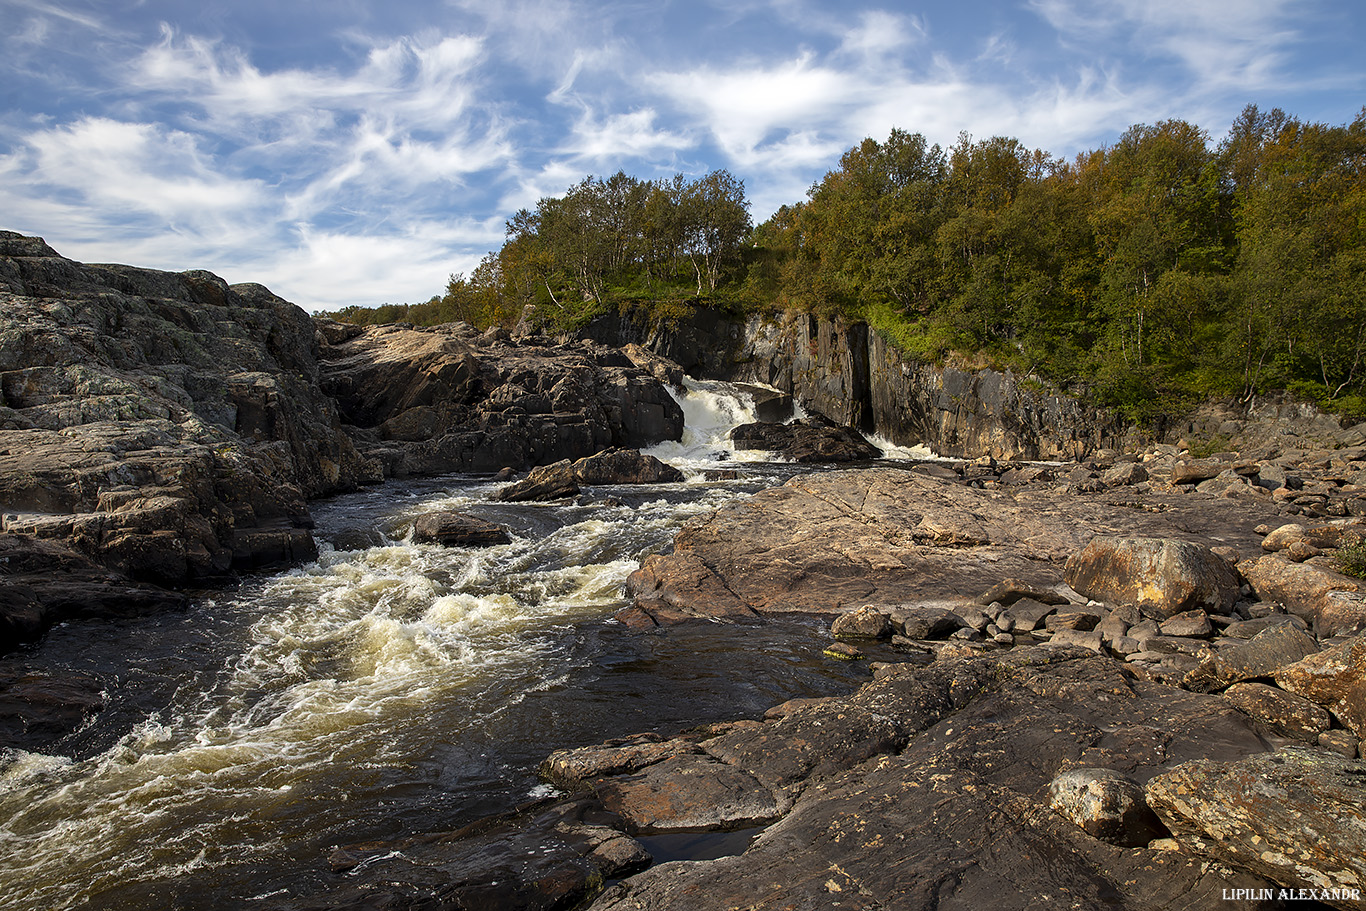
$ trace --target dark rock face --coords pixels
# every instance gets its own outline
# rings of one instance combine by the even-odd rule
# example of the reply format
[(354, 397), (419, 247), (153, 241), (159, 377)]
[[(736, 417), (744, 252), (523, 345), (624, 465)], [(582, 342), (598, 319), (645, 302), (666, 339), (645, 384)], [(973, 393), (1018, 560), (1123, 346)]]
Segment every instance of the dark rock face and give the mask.
[(1320, 890), (1316, 898), (1335, 908), (1359, 908), (1366, 875), (1366, 831), (1360, 824), (1362, 806), (1366, 804), (1366, 766), (1326, 751), (1293, 747), (1236, 761), (1197, 760), (1180, 766), (1148, 782), (1148, 801), (1176, 837), (1194, 850), (1296, 888)]
[(389, 326), (371, 328), (321, 348), (321, 388), (337, 399), (347, 431), (360, 451), (380, 461), (386, 476), (426, 475), (455, 471), (495, 471), (504, 467), (525, 467), (581, 458), (611, 447), (637, 447), (682, 436), (683, 412), (658, 379), (614, 350), (590, 344), (562, 347), (484, 337), (463, 324), (420, 330)]
[(871, 460), (880, 457), (881, 451), (867, 441), (855, 430), (818, 419), (800, 419), (787, 424), (769, 423), (751, 423), (734, 428), (730, 436), (738, 449), (771, 451), (783, 458), (800, 463), (830, 463)]
[(104, 707), (104, 686), (98, 679), (82, 674), (64, 674), (59, 678), (46, 674), (0, 670), (0, 747), (35, 752), (41, 751), (63, 736), (79, 728), (85, 719)]

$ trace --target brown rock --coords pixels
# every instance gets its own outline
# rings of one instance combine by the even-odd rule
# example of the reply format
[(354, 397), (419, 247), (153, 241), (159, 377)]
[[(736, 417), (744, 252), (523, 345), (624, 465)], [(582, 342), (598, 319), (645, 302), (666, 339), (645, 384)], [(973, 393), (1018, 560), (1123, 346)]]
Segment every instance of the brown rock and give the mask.
[(1205, 661), (1182, 682), (1185, 687), (1200, 692), (1215, 692), (1240, 681), (1272, 677), (1280, 668), (1291, 665), (1319, 651), (1317, 642), (1301, 629), (1289, 624), (1279, 624), (1265, 629), (1246, 643), (1223, 649)]
[(831, 626), (831, 635), (837, 639), (876, 639), (887, 638), (892, 635), (892, 623), (888, 615), (871, 606), (866, 605), (849, 613), (843, 614), (836, 618)]
[(1329, 709), (1340, 721), (1359, 738), (1366, 738), (1366, 636), (1358, 636), (1330, 649), (1311, 655), (1296, 663), (1279, 668), (1274, 675), (1279, 686)]
[(1329, 729), (1333, 720), (1327, 710), (1311, 701), (1265, 684), (1243, 682), (1229, 687), (1223, 694), (1235, 707), (1264, 724), (1276, 734), (1310, 743), (1317, 743), (1320, 734)]
[(413, 523), (413, 540), (423, 543), (434, 543), (450, 546), (478, 547), (506, 544), (511, 540), (506, 528), (480, 518), (460, 513), (444, 512), (422, 514)]
[(1239, 592), (1237, 576), (1227, 563), (1202, 546), (1183, 541), (1142, 538), (1097, 537), (1067, 561), (1065, 580), (1077, 592), (1098, 601), (1132, 603), (1161, 620), (1194, 608), (1204, 608), (1226, 612), (1236, 602)]
[(598, 779), (592, 783), (592, 789), (607, 808), (625, 819), (633, 831), (639, 833), (696, 829), (727, 829), (769, 822), (779, 817), (779, 804), (773, 793), (747, 772), (704, 755), (679, 755), (654, 764), (635, 774)]
[(1209, 616), (1204, 610), (1197, 609), (1180, 613), (1168, 618), (1159, 624), (1161, 634), (1169, 636), (1180, 636), (1196, 638), (1208, 637), (1213, 631)]
[[(1150, 780), (1146, 790), (1149, 804), (1184, 847), (1238, 868), (1254, 872), (1288, 887), (1322, 890), (1359, 890), (1366, 879), (1366, 829), (1360, 825), (1360, 808), (1366, 804), (1366, 766), (1321, 750), (1293, 747), (1232, 762), (1196, 760)], [(1351, 893), (1319, 898), (1334, 908), (1358, 909), (1361, 901)]]
[(1019, 579), (1004, 579), (977, 598), (977, 603), (985, 605), (999, 603), (1008, 607), (1023, 599), (1028, 598), (1046, 605), (1057, 605), (1069, 603), (1067, 597), (1051, 589), (1031, 584)]
[(1366, 603), (1363, 599), (1359, 582), (1334, 571), (1312, 564), (1291, 562), (1279, 555), (1267, 555), (1255, 561), (1245, 561), (1237, 567), (1262, 600), (1281, 602), (1290, 612), (1300, 616), (1311, 623), (1317, 636), (1324, 638), (1366, 630)]
[(1049, 785), (1049, 797), (1052, 808), (1094, 837), (1122, 847), (1139, 847), (1168, 834), (1165, 828), (1147, 805), (1143, 787), (1129, 777), (1111, 769), (1081, 768), (1067, 771), (1055, 778)]

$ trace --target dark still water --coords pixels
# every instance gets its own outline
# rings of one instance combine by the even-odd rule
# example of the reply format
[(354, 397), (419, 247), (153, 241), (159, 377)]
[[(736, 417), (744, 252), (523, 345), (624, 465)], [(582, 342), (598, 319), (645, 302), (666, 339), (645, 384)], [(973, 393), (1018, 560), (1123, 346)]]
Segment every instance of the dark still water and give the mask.
[[(543, 793), (534, 768), (552, 750), (645, 730), (669, 733), (698, 723), (756, 715), (787, 698), (848, 691), (866, 670), (823, 659), (824, 626), (796, 621), (749, 627), (700, 624), (649, 633), (632, 633), (609, 619), (623, 604), (622, 583), (645, 555), (665, 549), (684, 520), (790, 476), (787, 467), (752, 463), (741, 480), (593, 490), (578, 505), (498, 504), (489, 499), (495, 486), (472, 478), (393, 484), (317, 506), (319, 562), (203, 597), (187, 613), (132, 620), (73, 623), (54, 630), (38, 647), (3, 659), (6, 666), (92, 674), (107, 682), (108, 708), (43, 755), (9, 751), (0, 756), (0, 894), (10, 909), (123, 908), (231, 908), (320, 892), (339, 882), (323, 863), (330, 846), (453, 828)], [(514, 536), (511, 544), (478, 550), (412, 544), (405, 535), (412, 516), (434, 509), (459, 509), (505, 524)], [(705, 451), (668, 453), (686, 467)]]

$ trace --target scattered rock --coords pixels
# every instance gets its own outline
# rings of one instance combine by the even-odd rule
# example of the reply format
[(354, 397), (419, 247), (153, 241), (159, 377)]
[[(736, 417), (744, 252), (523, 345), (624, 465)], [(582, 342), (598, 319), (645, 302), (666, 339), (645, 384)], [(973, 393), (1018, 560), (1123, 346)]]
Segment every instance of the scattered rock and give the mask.
[(1359, 738), (1366, 738), (1366, 636), (1358, 636), (1334, 647), (1306, 657), (1298, 662), (1281, 667), (1274, 672), (1275, 681), (1281, 688), (1310, 700), (1329, 709), (1341, 722)]
[(1280, 602), (1290, 612), (1298, 615), (1311, 624), (1320, 638), (1366, 631), (1366, 604), (1357, 581), (1334, 571), (1309, 563), (1294, 563), (1277, 554), (1239, 563), (1238, 569), (1262, 600)]

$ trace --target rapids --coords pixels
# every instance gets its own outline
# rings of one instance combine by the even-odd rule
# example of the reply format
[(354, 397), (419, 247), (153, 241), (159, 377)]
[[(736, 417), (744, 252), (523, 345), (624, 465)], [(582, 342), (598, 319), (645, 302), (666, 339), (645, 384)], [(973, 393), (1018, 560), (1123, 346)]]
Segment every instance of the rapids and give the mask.
[[(682, 400), (689, 423), (684, 440), (652, 451), (686, 470), (688, 484), (594, 489), (574, 504), (500, 504), (489, 498), (496, 485), (471, 476), (389, 484), (314, 506), (321, 557), (309, 566), (244, 579), (234, 588), (203, 593), (184, 614), (63, 624), (38, 645), (0, 660), (5, 667), (93, 675), (106, 684), (106, 708), (43, 754), (0, 751), (0, 894), (14, 911), (90, 908), (247, 908), (322, 891), (339, 879), (326, 870), (325, 853), (334, 845), (454, 828), (546, 792), (533, 770), (550, 750), (649, 729), (667, 733), (698, 723), (754, 715), (784, 699), (846, 691), (867, 671), (821, 658), (825, 630), (815, 621), (792, 621), (742, 629), (706, 624), (633, 634), (610, 618), (623, 605), (622, 582), (647, 554), (666, 548), (683, 521), (790, 476), (795, 469), (730, 449), (725, 432), (753, 418), (753, 405), (721, 384), (692, 383)], [(435, 509), (462, 509), (510, 528), (512, 543), (477, 550), (416, 544), (409, 537), (413, 516)], [(705, 468), (728, 464), (743, 470), (739, 480), (707, 481)]]

